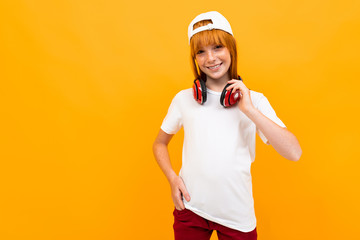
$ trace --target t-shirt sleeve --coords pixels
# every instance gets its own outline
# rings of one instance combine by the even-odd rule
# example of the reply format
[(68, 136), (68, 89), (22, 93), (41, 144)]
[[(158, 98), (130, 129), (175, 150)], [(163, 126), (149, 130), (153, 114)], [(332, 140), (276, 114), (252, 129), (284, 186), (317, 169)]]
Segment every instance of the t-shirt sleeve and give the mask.
[(181, 129), (182, 125), (182, 117), (179, 104), (179, 92), (172, 100), (172, 101), (168, 109), (167, 115), (165, 117), (162, 123), (161, 128), (162, 130), (168, 134), (174, 134), (178, 132)]
[[(278, 118), (275, 112), (267, 98), (263, 95), (262, 94), (258, 104), (258, 110), (267, 117), (271, 120), (277, 124), (282, 127), (286, 127), (284, 123)], [(265, 136), (261, 131), (260, 129), (256, 128), (257, 133), (265, 144), (270, 145), (267, 138)]]

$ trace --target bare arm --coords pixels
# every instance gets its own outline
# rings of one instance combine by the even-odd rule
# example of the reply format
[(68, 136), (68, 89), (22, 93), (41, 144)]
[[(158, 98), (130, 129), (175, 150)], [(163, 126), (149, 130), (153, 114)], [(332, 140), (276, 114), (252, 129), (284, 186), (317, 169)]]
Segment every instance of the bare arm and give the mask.
[(172, 194), (172, 198), (176, 208), (181, 210), (185, 208), (181, 198), (181, 194), (183, 194), (186, 200), (190, 202), (190, 197), (186, 189), (185, 185), (183, 181), (174, 171), (171, 165), (168, 149), (168, 145), (170, 141), (174, 135), (165, 133), (161, 128), (153, 144), (153, 152), (156, 160), (158, 164), (168, 180), (170, 185)]
[(242, 81), (240, 81), (233, 79), (227, 82), (233, 84), (226, 88), (228, 90), (233, 89), (233, 91), (240, 90), (241, 94), (241, 99), (238, 104), (239, 109), (247, 115), (247, 117), (253, 121), (258, 129), (265, 135), (269, 142), (280, 155), (287, 159), (294, 161), (298, 161), (301, 157), (302, 151), (297, 139), (292, 133), (285, 128), (281, 127), (274, 122), (263, 114), (257, 109), (253, 105), (251, 99), (249, 90)]
[(265, 136), (269, 142), (279, 154), (285, 158), (293, 161), (297, 161), (301, 158), (302, 150), (297, 139), (294, 134), (293, 134), (286, 128), (282, 127), (278, 125), (268, 118), (255, 108), (250, 108), (250, 110), (245, 113), (256, 125)]
[(153, 152), (156, 160), (161, 169), (169, 182), (176, 176), (177, 176), (173, 169), (171, 165), (168, 149), (168, 145), (170, 141), (174, 135), (165, 133), (161, 128), (156, 139), (153, 145)]

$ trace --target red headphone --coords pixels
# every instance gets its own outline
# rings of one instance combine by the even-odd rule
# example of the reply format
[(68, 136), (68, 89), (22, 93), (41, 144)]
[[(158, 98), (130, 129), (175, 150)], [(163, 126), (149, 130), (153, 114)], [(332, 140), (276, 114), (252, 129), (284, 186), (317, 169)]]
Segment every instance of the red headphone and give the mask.
[[(224, 88), (221, 94), (220, 101), (221, 105), (225, 107), (225, 108), (230, 107), (236, 104), (240, 99), (240, 94), (241, 94), (239, 90), (232, 92), (234, 90), (232, 89), (229, 91), (225, 89), (232, 84), (228, 83)], [(193, 95), (195, 100), (201, 105), (206, 102), (207, 98), (207, 89), (204, 81), (200, 78), (194, 80), (193, 89)], [(241, 77), (238, 74), (238, 80), (242, 81)]]

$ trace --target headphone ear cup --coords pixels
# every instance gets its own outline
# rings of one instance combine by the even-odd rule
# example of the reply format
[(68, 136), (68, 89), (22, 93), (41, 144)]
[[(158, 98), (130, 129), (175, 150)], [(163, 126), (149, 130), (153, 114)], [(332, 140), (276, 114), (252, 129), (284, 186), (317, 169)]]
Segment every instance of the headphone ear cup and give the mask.
[(194, 98), (199, 104), (203, 104), (207, 99), (207, 91), (205, 83), (202, 79), (196, 79), (194, 80), (193, 89), (193, 94)]
[(220, 103), (224, 108), (225, 106), (225, 108), (229, 106), (227, 102), (228, 97), (232, 90), (229, 91), (225, 89), (227, 88), (227, 87), (231, 85), (232, 84), (227, 84), (224, 88), (221, 94), (220, 99)]
[(227, 84), (224, 88), (221, 95), (220, 100), (221, 105), (226, 108), (230, 107), (236, 104), (240, 99), (240, 91), (238, 90), (234, 92), (233, 93), (233, 89), (229, 90), (230, 91), (226, 90), (227, 87), (231, 85), (232, 84)]
[(202, 99), (203, 99), (202, 104), (206, 102), (207, 100), (207, 90), (205, 82), (201, 79), (200, 80), (201, 87)]

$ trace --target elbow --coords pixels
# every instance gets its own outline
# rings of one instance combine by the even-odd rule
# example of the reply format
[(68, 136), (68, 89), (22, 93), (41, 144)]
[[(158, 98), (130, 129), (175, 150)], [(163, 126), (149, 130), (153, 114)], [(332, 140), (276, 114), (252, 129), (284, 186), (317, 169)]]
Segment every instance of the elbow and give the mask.
[(155, 141), (152, 146), (153, 153), (155, 153), (157, 150), (159, 146), (159, 142)]
[(295, 162), (299, 161), (302, 154), (302, 148), (301, 150), (300, 146), (298, 150), (293, 152), (292, 156), (289, 158), (288, 159), (292, 161), (296, 161)]
[(293, 135), (295, 139), (295, 140), (292, 145), (292, 149), (291, 158), (288, 159), (294, 161), (295, 161), (295, 162), (300, 160), (302, 154), (302, 150), (300, 145), (298, 141), (294, 135)]
[(155, 152), (156, 146), (156, 142), (154, 142), (152, 146), (152, 151)]
[(152, 146), (153, 153), (155, 154), (159, 149), (160, 148), (165, 147), (166, 149), (167, 145), (168, 144), (158, 141), (159, 140), (155, 140)]

